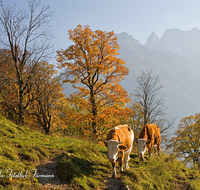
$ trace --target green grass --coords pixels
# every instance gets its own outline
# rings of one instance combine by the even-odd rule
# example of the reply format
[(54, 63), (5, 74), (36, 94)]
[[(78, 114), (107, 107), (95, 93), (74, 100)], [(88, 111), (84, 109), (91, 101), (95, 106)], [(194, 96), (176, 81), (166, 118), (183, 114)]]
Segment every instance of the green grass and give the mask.
[[(47, 159), (54, 157), (59, 157), (57, 169), (60, 178), (69, 183), (72, 188), (77, 189), (106, 189), (105, 181), (111, 176), (112, 168), (107, 158), (107, 149), (103, 146), (92, 143), (88, 141), (72, 138), (47, 136), (31, 130), (27, 127), (21, 127), (16, 125), (2, 117), (0, 117), (0, 169), (2, 177), (0, 175), (0, 189), (27, 189), (30, 187), (33, 189), (37, 189), (38, 183), (38, 179), (29, 177), (21, 178), (9, 178), (10, 169), (17, 174), (22, 171), (23, 174), (28, 170), (28, 175), (32, 176), (31, 170), (36, 168), (38, 164)], [(155, 155), (150, 161), (147, 160), (142, 164), (137, 155), (136, 149), (134, 149), (131, 154), (131, 159), (129, 162), (130, 169), (124, 171), (123, 175), (119, 175), (119, 167), (117, 162), (117, 172), (118, 176), (121, 176), (122, 186), (128, 185), (132, 189), (143, 190), (152, 189), (193, 189), (195, 190), (200, 189), (200, 176), (199, 169), (188, 169), (184, 164), (173, 157), (162, 154), (161, 158)]]
[(111, 173), (111, 167), (110, 163), (108, 163), (106, 148), (92, 143), (81, 141), (83, 142), (79, 145), (71, 146), (67, 153), (62, 154), (62, 155), (58, 164), (58, 172), (62, 178), (64, 180), (70, 182), (72, 186), (77, 187), (75, 186), (80, 186), (84, 188), (85, 189), (89, 189), (93, 188), (96, 189), (105, 187), (104, 183), (102, 182), (109, 176), (107, 175)]
[(172, 189), (170, 190), (177, 189), (183, 189), (181, 190), (191, 189), (200, 190), (200, 177), (199, 168), (189, 169), (181, 162), (175, 159), (175, 157), (166, 155), (167, 154), (162, 153), (160, 158), (156, 155), (153, 156), (150, 161), (146, 160), (142, 165), (138, 159), (138, 163), (130, 162), (131, 170), (125, 170), (123, 175), (122, 180), (124, 184), (129, 185), (130, 189), (141, 190), (150, 189), (148, 190), (153, 190), (158, 189), (156, 190)]

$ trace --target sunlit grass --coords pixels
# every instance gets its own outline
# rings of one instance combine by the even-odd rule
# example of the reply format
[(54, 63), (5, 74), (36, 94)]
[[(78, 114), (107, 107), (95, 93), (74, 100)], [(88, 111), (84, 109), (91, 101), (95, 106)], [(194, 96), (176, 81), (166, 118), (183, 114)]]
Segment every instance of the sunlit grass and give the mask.
[[(189, 169), (181, 162), (175, 159), (175, 157), (166, 155), (167, 154), (162, 153), (160, 158), (156, 155), (153, 156), (150, 160), (146, 159), (144, 163), (138, 162), (136, 164), (137, 159), (131, 160), (131, 165), (130, 163), (131, 169), (129, 170), (125, 170), (123, 176), (122, 175), (122, 180), (124, 183), (129, 185), (130, 189), (143, 190), (148, 189), (152, 189), (152, 190), (156, 189), (160, 190), (169, 189), (173, 190), (174, 189), (199, 189), (200, 181), (200, 175), (198, 170), (194, 169)], [(188, 176), (192, 176), (193, 180)]]
[[(31, 178), (27, 177), (23, 178), (8, 177), (11, 171), (18, 173), (22, 170), (22, 174), (28, 171), (29, 175), (31, 175), (31, 170), (36, 168), (38, 164), (47, 159), (54, 157), (58, 157), (59, 159), (57, 169), (61, 179), (70, 184), (75, 189), (107, 189), (105, 182), (112, 175), (112, 167), (107, 158), (107, 151), (106, 147), (84, 140), (73, 138), (47, 136), (31, 130), (27, 127), (21, 127), (16, 125), (2, 117), (0, 117), (0, 165), (1, 174), (7, 177), (0, 177), (0, 189), (27, 189), (30, 187), (37, 190), (38, 182), (37, 178)], [(151, 189), (200, 189), (200, 178), (199, 169), (189, 169), (181, 162), (172, 157), (162, 153), (161, 157), (154, 155), (149, 162), (147, 155), (145, 155), (145, 160), (143, 164), (138, 157), (136, 149), (134, 149), (131, 154), (131, 159), (129, 163), (130, 168), (125, 170), (123, 174), (119, 174), (119, 166), (117, 162), (117, 174), (120, 178), (122, 182), (122, 186), (128, 185), (132, 189), (142, 190)]]

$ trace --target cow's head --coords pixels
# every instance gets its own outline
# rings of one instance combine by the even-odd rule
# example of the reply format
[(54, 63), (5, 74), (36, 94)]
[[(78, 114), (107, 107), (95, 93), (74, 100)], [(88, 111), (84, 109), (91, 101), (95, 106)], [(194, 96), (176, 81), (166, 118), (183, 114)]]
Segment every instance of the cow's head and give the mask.
[(107, 146), (108, 150), (109, 161), (111, 162), (115, 162), (117, 159), (117, 157), (121, 155), (122, 153), (123, 155), (125, 150), (126, 152), (127, 148), (122, 142), (121, 142), (114, 140), (110, 139), (112, 140), (106, 141), (104, 141), (105, 145)]
[(143, 139), (136, 139), (138, 150), (138, 154), (141, 158), (143, 162), (144, 158), (144, 153), (146, 152), (147, 146), (150, 142), (149, 140)]

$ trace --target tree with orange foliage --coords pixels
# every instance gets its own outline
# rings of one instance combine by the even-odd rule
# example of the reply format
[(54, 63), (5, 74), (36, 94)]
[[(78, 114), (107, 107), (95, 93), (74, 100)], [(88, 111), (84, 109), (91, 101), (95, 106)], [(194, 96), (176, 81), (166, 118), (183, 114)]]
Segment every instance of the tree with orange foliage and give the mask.
[(17, 81), (16, 78), (14, 65), (12, 60), (12, 56), (9, 50), (4, 49), (0, 49), (0, 91), (0, 95), (2, 99), (1, 104), (2, 110), (2, 114), (3, 114), (8, 118), (16, 122), (17, 121), (17, 117), (18, 103), (18, 90), (16, 82)]
[(167, 149), (171, 149), (173, 153), (174, 154), (179, 158), (183, 158), (186, 163), (190, 163), (197, 164), (200, 168), (200, 114), (198, 113), (193, 116), (186, 117), (181, 120), (179, 125), (179, 129), (177, 130), (175, 134), (176, 136), (171, 138), (170, 144), (168, 145)]
[[(82, 137), (88, 139), (93, 138), (94, 136), (91, 126), (93, 117), (90, 110), (91, 110), (90, 105), (91, 107), (89, 100), (83, 97), (79, 96), (77, 96), (77, 93), (73, 93), (75, 94), (71, 94), (71, 96), (67, 98), (67, 102), (68, 103), (63, 106), (61, 111), (63, 118), (66, 122), (67, 128), (65, 128), (64, 133), (65, 135)], [(116, 125), (126, 123), (126, 124), (130, 124), (129, 116), (131, 111), (132, 110), (125, 106), (125, 104), (121, 104), (120, 102), (111, 104), (111, 103), (98, 102), (98, 115), (96, 115), (96, 127), (97, 131), (96, 136), (100, 140), (105, 137), (109, 129)]]
[[(34, 73), (26, 87), (25, 93), (23, 97), (26, 106), (24, 110), (24, 123), (37, 130), (41, 128), (44, 130), (45, 134), (49, 134), (50, 130), (53, 129), (53, 126), (57, 128), (57, 127), (64, 128), (65, 124), (59, 116), (61, 107), (63, 102), (66, 101), (62, 92), (62, 85), (57, 75), (58, 74), (53, 65), (46, 62), (40, 62), (36, 68)], [(12, 120), (16, 122), (18, 118), (18, 113), (19, 107), (18, 100), (19, 102), (18, 91), (17, 76), (16, 76), (14, 63), (11, 58), (11, 54), (9, 50), (0, 50), (0, 102), (1, 108), (3, 115)], [(30, 73), (30, 68), (28, 64), (26, 64), (23, 74), (24, 79), (27, 79)]]
[(69, 38), (75, 43), (65, 50), (61, 50), (57, 52), (57, 59), (59, 68), (64, 70), (65, 79), (64, 82), (69, 82), (76, 86), (77, 83), (84, 85), (77, 87), (78, 91), (73, 95), (75, 96), (82, 97), (88, 101), (85, 103), (85, 107), (90, 115), (91, 130), (92, 130), (94, 139), (97, 135), (98, 129), (97, 124), (100, 119), (100, 114), (106, 106), (114, 108), (116, 104), (122, 107), (130, 100), (126, 91), (121, 87), (120, 82), (129, 72), (127, 67), (125, 66), (125, 62), (117, 57), (119, 47), (117, 43), (117, 39), (114, 35), (114, 32), (104, 32), (100, 30), (92, 31), (89, 26), (84, 26), (78, 25), (75, 29), (68, 32)]
[[(30, 115), (34, 117), (37, 122), (38, 125), (43, 128), (45, 134), (49, 134), (53, 124), (57, 121), (61, 122), (60, 118), (59, 117), (62, 101), (66, 101), (64, 99), (64, 95), (62, 92), (62, 85), (60, 81), (59, 77), (56, 76), (57, 74), (56, 70), (55, 70), (53, 65), (48, 63), (49, 62), (41, 62), (38, 66), (36, 70), (36, 74), (33, 76), (32, 81), (32, 89), (31, 94), (28, 95), (32, 97), (33, 101), (29, 104), (28, 109), (28, 115)], [(62, 129), (64, 126), (63, 124)]]

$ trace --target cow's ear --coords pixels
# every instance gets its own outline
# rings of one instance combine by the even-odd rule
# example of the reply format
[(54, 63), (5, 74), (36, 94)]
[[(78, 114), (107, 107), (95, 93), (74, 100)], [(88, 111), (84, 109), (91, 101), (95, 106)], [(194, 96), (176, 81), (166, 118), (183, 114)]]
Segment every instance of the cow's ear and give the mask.
[(104, 140), (103, 141), (106, 147), (108, 146), (108, 141)]
[(149, 145), (151, 141), (152, 140), (147, 140), (146, 143), (146, 145)]
[(127, 150), (127, 147), (124, 145), (120, 145), (118, 146), (119, 150)]

